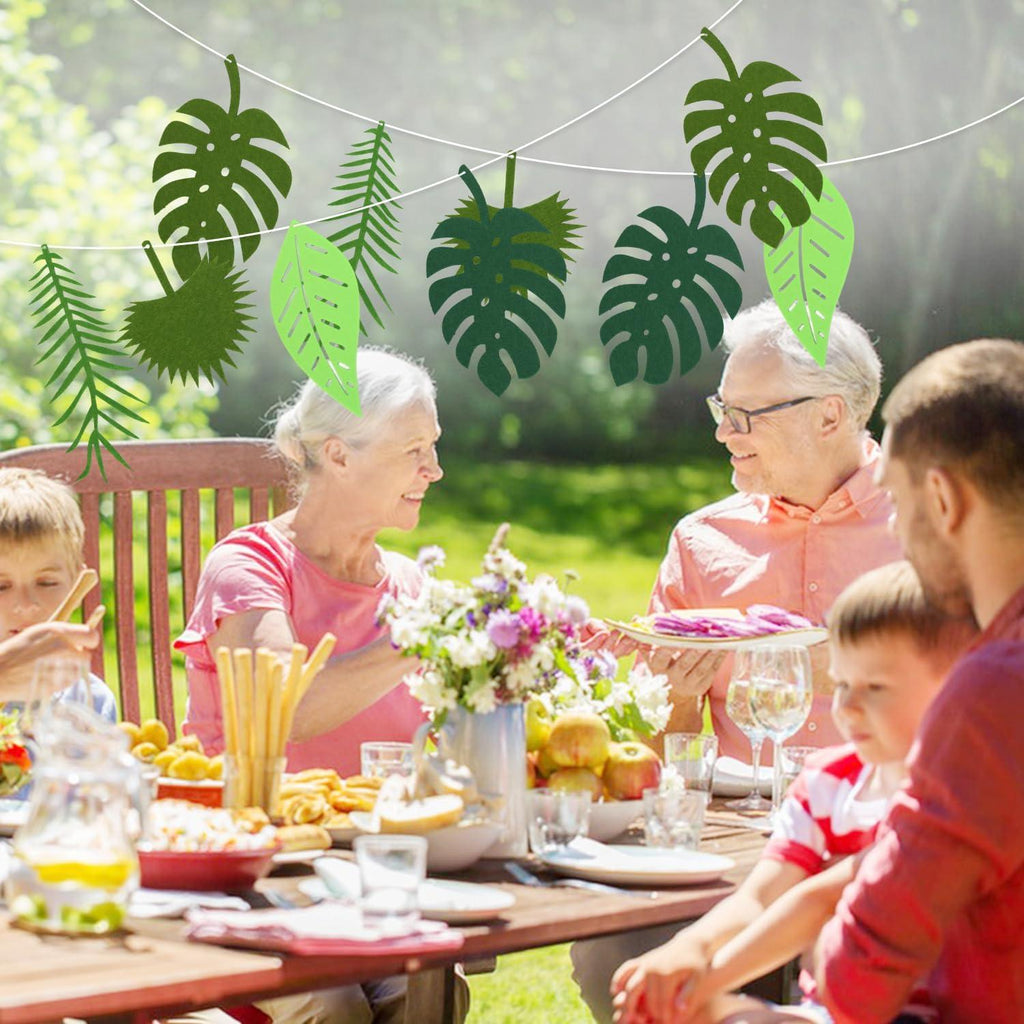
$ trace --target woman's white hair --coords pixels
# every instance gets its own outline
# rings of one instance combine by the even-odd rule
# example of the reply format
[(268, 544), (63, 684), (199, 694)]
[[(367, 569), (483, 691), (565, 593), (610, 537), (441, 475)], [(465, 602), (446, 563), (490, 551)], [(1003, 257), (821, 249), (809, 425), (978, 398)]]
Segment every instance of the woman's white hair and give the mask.
[(785, 362), (787, 375), (797, 397), (804, 395), (821, 396), (835, 393), (843, 399), (857, 429), (863, 430), (879, 398), (882, 374), (881, 362), (865, 329), (845, 313), (836, 310), (831, 323), (825, 366), (821, 367), (800, 343), (782, 315), (774, 299), (768, 299), (742, 312), (726, 323), (722, 346), (730, 354), (747, 345), (760, 343), (778, 351)]
[(277, 407), (274, 430), (274, 443), (283, 456), (291, 462), (303, 477), (319, 466), (321, 446), (329, 437), (337, 437), (353, 448), (363, 448), (388, 431), (389, 427), (406, 412), (418, 408), (432, 409), (435, 404), (436, 387), (424, 365), (402, 354), (382, 348), (363, 346), (357, 352), (357, 375), (361, 415), (349, 411), (310, 380), (306, 381), (292, 398)]

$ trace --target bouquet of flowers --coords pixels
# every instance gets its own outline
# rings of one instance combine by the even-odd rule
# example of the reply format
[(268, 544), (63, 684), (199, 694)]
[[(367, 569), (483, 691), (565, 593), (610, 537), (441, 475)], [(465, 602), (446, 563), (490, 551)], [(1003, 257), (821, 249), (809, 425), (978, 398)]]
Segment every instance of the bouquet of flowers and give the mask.
[(525, 565), (503, 546), (508, 524), (501, 526), (483, 559), (482, 574), (466, 584), (435, 578), (436, 568), (443, 564), (444, 552), (436, 547), (421, 550), (419, 560), (427, 575), (418, 596), (385, 596), (378, 613), (380, 621), (389, 627), (392, 643), (405, 655), (419, 657), (423, 668), (404, 677), (413, 695), (432, 711), (435, 725), (441, 725), (449, 709), (458, 705), (485, 714), (501, 704), (526, 701), (538, 695), (552, 712), (582, 707), (600, 713), (616, 738), (653, 734), (665, 728), (671, 710), (665, 676), (654, 676), (642, 665), (625, 681), (616, 680), (617, 661), (613, 656), (586, 651), (581, 641), (581, 629), (590, 616), (583, 599), (566, 594), (549, 575), (529, 580)]
[(0, 796), (5, 796), (16, 791), (27, 782), (31, 768), (31, 761), (18, 729), (18, 716), (16, 712), (5, 712), (0, 709)]

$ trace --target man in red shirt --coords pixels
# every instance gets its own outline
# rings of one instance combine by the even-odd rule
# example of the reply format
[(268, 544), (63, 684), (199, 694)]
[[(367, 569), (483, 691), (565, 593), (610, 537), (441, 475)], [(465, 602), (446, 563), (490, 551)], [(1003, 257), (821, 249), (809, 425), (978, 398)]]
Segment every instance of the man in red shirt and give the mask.
[(929, 987), (944, 1024), (1018, 1022), (1024, 1018), (1024, 637), (1024, 343), (986, 339), (954, 346), (930, 355), (896, 386), (882, 410), (887, 424), (879, 476), (893, 497), (899, 537), (930, 598), (948, 612), (973, 613), (984, 633), (953, 670), (926, 716), (910, 756), (908, 787), (896, 797), (889, 817), (817, 944), (819, 996), (839, 1024), (889, 1021), (899, 1010), (914, 981), (930, 972)]

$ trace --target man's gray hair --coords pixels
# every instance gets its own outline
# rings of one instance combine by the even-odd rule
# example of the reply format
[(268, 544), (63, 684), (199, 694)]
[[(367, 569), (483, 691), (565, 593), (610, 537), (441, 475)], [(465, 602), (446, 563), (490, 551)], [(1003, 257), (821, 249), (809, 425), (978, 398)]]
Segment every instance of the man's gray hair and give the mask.
[(788, 378), (794, 389), (794, 397), (805, 395), (820, 396), (835, 394), (842, 397), (857, 429), (864, 429), (879, 398), (882, 374), (881, 362), (865, 329), (846, 314), (836, 309), (831, 325), (825, 367), (820, 366), (800, 343), (782, 315), (774, 299), (767, 299), (745, 310), (726, 323), (722, 346), (730, 354), (749, 344), (760, 343), (777, 350), (785, 361)]
[(280, 452), (304, 475), (319, 465), (319, 454), (322, 443), (330, 437), (337, 437), (353, 448), (363, 448), (386, 432), (395, 419), (416, 408), (434, 408), (436, 391), (434, 383), (424, 365), (402, 354), (375, 347), (363, 346), (357, 352), (357, 374), (361, 415), (349, 411), (310, 380), (304, 383), (290, 401), (283, 402), (276, 410), (274, 441)]

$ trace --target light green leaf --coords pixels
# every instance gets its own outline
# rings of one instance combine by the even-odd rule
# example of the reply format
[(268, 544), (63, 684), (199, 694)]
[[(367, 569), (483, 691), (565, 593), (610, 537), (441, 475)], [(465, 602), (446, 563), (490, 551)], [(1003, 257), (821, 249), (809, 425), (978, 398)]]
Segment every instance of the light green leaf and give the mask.
[(354, 270), (346, 257), (327, 239), (308, 226), (292, 223), (279, 252), (270, 287), (271, 311), (280, 340), (298, 366), (323, 390), (350, 411), (360, 415), (356, 362), (359, 327), (359, 287)]
[(834, 184), (826, 176), (819, 201), (802, 187), (811, 209), (810, 218), (800, 226), (792, 228), (781, 210), (777, 212), (785, 226), (784, 238), (776, 248), (764, 247), (764, 261), (767, 279), (777, 305), (799, 341), (820, 365), (824, 366), (831, 322), (849, 269), (854, 247), (854, 224), (849, 208)]

